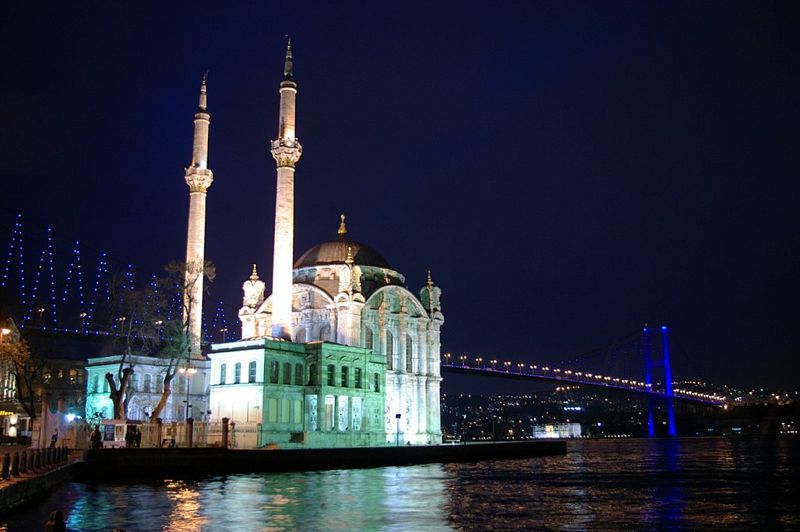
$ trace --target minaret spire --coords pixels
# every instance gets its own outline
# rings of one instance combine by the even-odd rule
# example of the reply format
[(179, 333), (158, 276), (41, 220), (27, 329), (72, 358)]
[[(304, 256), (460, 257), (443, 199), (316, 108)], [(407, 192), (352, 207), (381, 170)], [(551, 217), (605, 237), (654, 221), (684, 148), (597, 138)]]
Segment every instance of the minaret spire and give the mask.
[(203, 280), (206, 207), (207, 191), (213, 181), (213, 172), (207, 167), (210, 117), (207, 111), (207, 71), (201, 79), (199, 102), (199, 108), (194, 117), (194, 130), (192, 160), (190, 166), (185, 169), (185, 179), (190, 191), (190, 199), (186, 251), (186, 263), (184, 299), (184, 319), (188, 321), (190, 357), (199, 357), (201, 353)]
[(302, 148), (296, 137), (295, 117), (297, 86), (292, 76), (292, 60), (291, 41), (288, 39), (284, 70), (284, 78), (280, 85), (280, 104), (278, 138), (271, 142), (271, 153), (276, 162), (277, 176), (273, 265), (272, 308), (272, 327), (271, 336), (291, 340), (292, 306), (293, 223), (294, 205), (294, 181), (295, 167), (302, 154)]
[(292, 51), (291, 44), (291, 38), (288, 36), (286, 36), (287, 42), (286, 54), (285, 58), (284, 69), (284, 80), (291, 80), (293, 75)]

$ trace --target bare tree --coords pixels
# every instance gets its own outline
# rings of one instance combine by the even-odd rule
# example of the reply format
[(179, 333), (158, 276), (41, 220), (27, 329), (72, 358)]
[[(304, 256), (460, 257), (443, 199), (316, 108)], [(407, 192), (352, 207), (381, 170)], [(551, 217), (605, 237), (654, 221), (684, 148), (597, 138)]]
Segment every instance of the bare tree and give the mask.
[(210, 282), (214, 280), (216, 272), (215, 266), (206, 260), (201, 267), (188, 265), (184, 262), (172, 261), (165, 268), (167, 276), (159, 281), (160, 291), (164, 304), (168, 304), (171, 309), (175, 308), (175, 303), (180, 304), (180, 312), (165, 313), (163, 318), (159, 320), (161, 329), (159, 333), (161, 343), (157, 355), (167, 362), (163, 380), (162, 393), (151, 414), (152, 419), (159, 418), (172, 393), (172, 381), (182, 365), (187, 367), (192, 356), (189, 318), (194, 306), (201, 303), (191, 296), (193, 289), (203, 276)]
[(41, 387), (45, 365), (44, 361), (32, 356), (28, 343), (23, 339), (7, 339), (0, 342), (0, 362), (4, 364), (15, 380), (15, 397), (32, 421), (37, 418), (37, 392)]

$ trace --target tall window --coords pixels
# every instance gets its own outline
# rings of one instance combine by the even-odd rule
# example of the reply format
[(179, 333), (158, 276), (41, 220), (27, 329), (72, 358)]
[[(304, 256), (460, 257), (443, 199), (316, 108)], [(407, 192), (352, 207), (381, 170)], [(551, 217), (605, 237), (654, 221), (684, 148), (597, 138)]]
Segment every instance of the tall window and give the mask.
[(146, 374), (144, 378), (144, 383), (143, 392), (148, 393), (152, 392), (152, 377), (150, 374)]
[(236, 362), (234, 368), (234, 384), (239, 384), (241, 381), (241, 364), (240, 362)]
[(380, 374), (378, 373), (374, 373), (374, 391), (376, 392), (380, 392)]
[(276, 361), (270, 361), (270, 382), (277, 385), (279, 377), (278, 372), (279, 374), (279, 363)]
[(287, 385), (291, 384), (292, 374), (292, 364), (288, 362), (286, 362), (285, 364), (284, 362), (283, 375), (283, 384)]
[(330, 336), (330, 332), (331, 330), (329, 325), (326, 325), (320, 328), (320, 340), (323, 341), (329, 341), (331, 340)]
[(373, 349), (373, 340), (374, 340), (372, 331), (369, 327), (365, 327), (364, 332), (364, 347), (367, 349)]
[(393, 368), (393, 349), (394, 345), (392, 332), (388, 330), (386, 332), (386, 340), (385, 351), (386, 355), (387, 369), (392, 370)]
[(91, 388), (92, 392), (96, 392), (95, 393), (99, 391), (98, 387), (99, 385), (99, 376), (95, 374), (92, 378), (92, 384)]
[(355, 388), (362, 388), (362, 369), (360, 368), (355, 368), (354, 372), (354, 376), (355, 382), (354, 384)]
[(249, 363), (248, 370), (248, 382), (251, 383), (255, 383), (256, 381), (256, 361), (252, 361)]
[(226, 370), (227, 368), (225, 363), (220, 364), (220, 371), (219, 384), (226, 384)]
[(345, 366), (342, 366), (341, 371), (341, 386), (343, 387), (347, 387), (349, 383), (349, 367)]
[(327, 382), (328, 386), (335, 386), (335, 366), (333, 365), (328, 365), (327, 368)]
[(303, 373), (304, 373), (303, 369), (303, 364), (296, 364), (295, 367), (295, 383), (296, 385), (300, 385), (302, 386), (304, 384), (303, 379)]
[(413, 372), (413, 343), (412, 339), (410, 335), (406, 335), (406, 348), (405, 346), (406, 354), (406, 371), (410, 373)]
[(309, 367), (309, 378), (308, 385), (312, 386), (316, 386), (317, 384), (317, 373), (316, 364), (310, 364)]

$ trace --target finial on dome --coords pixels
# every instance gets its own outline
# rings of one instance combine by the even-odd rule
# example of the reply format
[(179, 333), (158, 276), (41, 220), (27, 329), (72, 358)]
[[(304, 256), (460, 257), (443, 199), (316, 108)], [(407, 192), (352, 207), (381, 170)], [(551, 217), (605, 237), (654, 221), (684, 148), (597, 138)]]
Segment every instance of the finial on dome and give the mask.
[(434, 283), (433, 283), (431, 274), (431, 270), (428, 270), (427, 275), (427, 281), (426, 283), (428, 287), (432, 287)]
[(347, 252), (346, 256), (345, 261), (346, 264), (350, 265), (354, 263), (354, 260), (352, 252), (352, 246), (348, 245), (347, 248)]
[(206, 111), (207, 107), (207, 89), (208, 69), (203, 74), (201, 78), (201, 83), (199, 101), (199, 106), (200, 111)]
[(253, 264), (253, 267), (252, 272), (249, 279), (254, 281), (259, 279), (257, 272), (256, 264)]
[(293, 75), (292, 47), (291, 46), (291, 38), (287, 35), (286, 37), (287, 41), (287, 45), (286, 52), (284, 70), (284, 80), (291, 80)]
[(338, 230), (339, 239), (340, 238), (345, 238), (347, 233), (347, 229), (345, 223), (345, 214), (341, 214), (340, 217), (340, 224)]

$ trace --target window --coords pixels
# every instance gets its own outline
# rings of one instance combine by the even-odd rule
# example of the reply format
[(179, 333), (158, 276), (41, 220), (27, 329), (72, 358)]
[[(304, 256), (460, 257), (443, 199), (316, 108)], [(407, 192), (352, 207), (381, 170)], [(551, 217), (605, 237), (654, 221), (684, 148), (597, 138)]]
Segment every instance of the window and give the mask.
[(393, 336), (391, 331), (386, 330), (386, 336), (385, 349), (387, 365), (387, 369), (392, 370), (393, 368)]
[(241, 364), (242, 363), (238, 362), (234, 364), (234, 384), (239, 384), (241, 381)]
[(152, 390), (152, 377), (150, 374), (146, 374), (144, 378), (143, 392), (150, 393)]
[(291, 384), (292, 372), (292, 364), (288, 362), (286, 362), (283, 366), (283, 384), (287, 385)]
[(220, 366), (220, 373), (219, 384), (225, 384), (226, 382), (226, 365), (227, 364), (223, 363)]
[(354, 374), (355, 384), (355, 388), (362, 388), (362, 369), (360, 368), (355, 368)]
[(279, 370), (279, 363), (276, 361), (270, 361), (270, 381), (273, 385), (278, 383), (279, 374), (278, 376)]
[(99, 391), (99, 376), (95, 374), (92, 378), (92, 380), (91, 391), (95, 393)]
[(364, 338), (364, 347), (367, 349), (373, 349), (373, 334), (372, 330), (368, 327), (365, 327)]
[(256, 361), (252, 361), (249, 363), (248, 372), (248, 382), (251, 383), (255, 383), (256, 381)]
[(308, 385), (311, 386), (316, 386), (317, 384), (317, 375), (316, 364), (311, 364), (309, 367), (309, 378)]
[(130, 384), (129, 385), (131, 390), (135, 392), (140, 390), (139, 389), (139, 375), (135, 373), (131, 376), (130, 380)]
[(162, 393), (163, 391), (163, 377), (162, 375), (158, 375), (156, 379), (156, 392), (158, 393)]
[(304, 384), (303, 379), (304, 375), (304, 371), (303, 364), (296, 364), (295, 367), (295, 383), (296, 385), (300, 385), (302, 386)]
[(349, 383), (349, 367), (345, 366), (342, 366), (341, 371), (341, 386), (343, 387), (347, 387)]
[(330, 386), (335, 386), (335, 366), (333, 365), (328, 365), (327, 368), (327, 385)]
[(413, 343), (412, 339), (410, 335), (406, 335), (406, 371), (410, 373), (413, 372)]
[(376, 392), (380, 392), (380, 377), (379, 373), (374, 373), (374, 391)]

